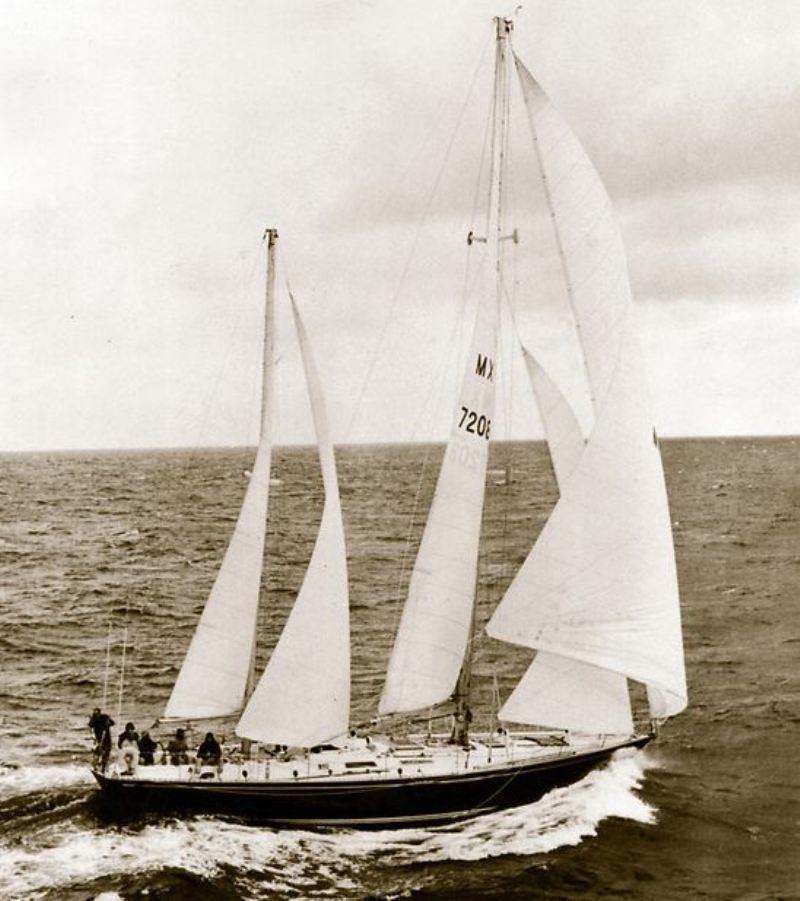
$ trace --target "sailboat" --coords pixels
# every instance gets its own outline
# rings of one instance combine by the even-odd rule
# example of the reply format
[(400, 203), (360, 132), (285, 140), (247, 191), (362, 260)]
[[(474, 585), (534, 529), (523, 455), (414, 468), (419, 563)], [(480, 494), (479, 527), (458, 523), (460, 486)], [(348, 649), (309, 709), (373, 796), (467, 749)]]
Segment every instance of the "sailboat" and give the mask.
[[(165, 721), (192, 723), (232, 717), (242, 746), (216, 766), (162, 763), (123, 770), (118, 763), (94, 774), (104, 794), (122, 806), (143, 803), (252, 816), (274, 826), (390, 827), (443, 824), (534, 801), (555, 787), (573, 783), (620, 751), (640, 749), (652, 739), (659, 723), (685, 709), (687, 698), (676, 569), (660, 450), (650, 418), (622, 242), (604, 186), (577, 140), (511, 46), (513, 21), (497, 17), (490, 206), (486, 234), (468, 233), (469, 248), (492, 249), (496, 288), (479, 302), (447, 446), (410, 581), (375, 719), (368, 731), (350, 724), (350, 660), (346, 553), (334, 457), (319, 378), (297, 305), (293, 308), (317, 436), (325, 493), (324, 509), (311, 561), (286, 626), (260, 678), (255, 672), (257, 611), (269, 487), (271, 440), (275, 231), (267, 231), (267, 273), (261, 440), (244, 502), (228, 549), (165, 711)], [(479, 545), (497, 374), (505, 248), (520, 237), (506, 226), (504, 204), (510, 81), (517, 72), (579, 352), (576, 359), (591, 402), (592, 422), (582, 424), (560, 382), (521, 338), (520, 347), (546, 435), (560, 498), (484, 629), (491, 639), (536, 651), (531, 663), (484, 733), (472, 728), (472, 674)], [(630, 683), (644, 686), (649, 713), (647, 727), (634, 726)], [(446, 707), (453, 727), (440, 735), (413, 724)], [(402, 716), (412, 725), (397, 730)]]

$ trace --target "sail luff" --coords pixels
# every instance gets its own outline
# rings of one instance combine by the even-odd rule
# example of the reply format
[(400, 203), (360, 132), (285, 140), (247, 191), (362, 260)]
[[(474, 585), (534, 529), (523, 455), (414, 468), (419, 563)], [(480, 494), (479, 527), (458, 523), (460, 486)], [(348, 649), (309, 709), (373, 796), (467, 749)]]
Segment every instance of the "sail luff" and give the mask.
[(319, 452), (325, 498), (318, 535), (301, 588), (278, 643), (236, 727), (238, 736), (252, 740), (308, 748), (344, 734), (348, 729), (350, 698), (350, 646), (348, 590), (345, 541), (334, 451), (324, 401), (322, 385), (305, 328), (295, 301), (290, 295), (295, 325), (301, 352)]
[(274, 244), (278, 232), (268, 229), (267, 278), (263, 343), (261, 420), (259, 446), (240, 512), (230, 541), (165, 710), (165, 718), (190, 720), (230, 716), (242, 710), (254, 663), (254, 652), (266, 529), (272, 444), (274, 341), (273, 335), (274, 277)]

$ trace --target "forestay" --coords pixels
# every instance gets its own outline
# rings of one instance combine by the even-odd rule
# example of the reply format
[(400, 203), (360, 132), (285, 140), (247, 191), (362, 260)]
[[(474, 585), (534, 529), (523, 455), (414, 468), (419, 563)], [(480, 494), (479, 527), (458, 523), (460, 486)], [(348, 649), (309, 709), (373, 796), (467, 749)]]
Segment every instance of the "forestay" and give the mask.
[(319, 451), (325, 497), (320, 527), (310, 562), (299, 593), (279, 641), (255, 690), (249, 700), (236, 729), (238, 736), (259, 741), (308, 748), (346, 733), (349, 722), (350, 692), (350, 645), (348, 591), (345, 542), (335, 460), (321, 384), (305, 329), (293, 298), (292, 309), (303, 361)]
[(381, 714), (414, 711), (448, 700), (454, 690), (467, 646), (473, 606), (490, 432), (494, 405), (495, 353), (497, 338), (497, 300), (484, 298), (479, 304), (467, 366), (460, 389), (448, 444), (409, 586), (409, 590), (389, 664), (387, 677), (379, 708)]

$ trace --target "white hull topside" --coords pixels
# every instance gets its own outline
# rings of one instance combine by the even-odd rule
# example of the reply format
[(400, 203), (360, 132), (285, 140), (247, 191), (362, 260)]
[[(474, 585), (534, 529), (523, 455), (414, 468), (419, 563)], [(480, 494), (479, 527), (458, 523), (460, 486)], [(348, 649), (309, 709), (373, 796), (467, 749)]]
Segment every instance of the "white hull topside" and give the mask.
[(550, 732), (519, 732), (500, 735), (471, 735), (468, 748), (448, 742), (447, 736), (410, 736), (400, 744), (384, 737), (350, 738), (339, 747), (328, 746), (309, 752), (297, 749), (275, 753), (253, 747), (250, 759), (243, 759), (238, 748), (225, 748), (222, 762), (218, 766), (194, 762), (178, 765), (163, 762), (147, 766), (135, 764), (128, 769), (120, 756), (111, 762), (103, 775), (106, 779), (154, 783), (182, 783), (211, 782), (256, 784), (340, 782), (344, 780), (414, 780), (528, 766), (539, 763), (543, 764), (599, 752), (611, 753), (616, 749), (628, 747), (645, 736), (619, 735), (566, 735)]

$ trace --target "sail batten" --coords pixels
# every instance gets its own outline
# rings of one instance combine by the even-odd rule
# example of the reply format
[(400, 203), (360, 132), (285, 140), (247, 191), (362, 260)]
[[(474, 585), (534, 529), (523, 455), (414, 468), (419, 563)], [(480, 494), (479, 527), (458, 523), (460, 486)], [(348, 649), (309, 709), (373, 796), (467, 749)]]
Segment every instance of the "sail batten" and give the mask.
[(298, 307), (292, 297), (292, 310), (303, 362), (319, 452), (325, 497), (321, 522), (312, 554), (301, 588), (277, 645), (236, 727), (237, 734), (248, 739), (308, 748), (346, 733), (349, 723), (350, 693), (350, 648), (349, 609), (345, 541), (334, 451), (325, 407), (321, 381)]

